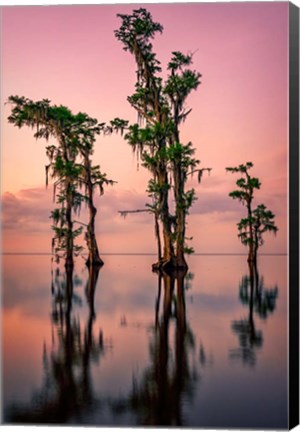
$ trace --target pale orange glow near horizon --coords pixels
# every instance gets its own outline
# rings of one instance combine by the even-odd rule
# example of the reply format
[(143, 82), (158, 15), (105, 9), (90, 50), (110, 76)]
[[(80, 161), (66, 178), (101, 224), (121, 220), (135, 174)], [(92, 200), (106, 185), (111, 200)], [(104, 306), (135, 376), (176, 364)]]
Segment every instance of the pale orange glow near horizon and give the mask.
[[(255, 164), (251, 173), (260, 178), (263, 187), (257, 193), (255, 204), (262, 202), (275, 213), (279, 231), (276, 237), (267, 236), (262, 253), (287, 253), (287, 202), (288, 96), (288, 2), (250, 3), (148, 4), (144, 6), (152, 13), (153, 18), (164, 26), (164, 32), (156, 37), (153, 44), (164, 70), (173, 50), (194, 52), (194, 69), (202, 74), (201, 84), (187, 102), (192, 111), (182, 129), (181, 138), (183, 142), (192, 141), (202, 165), (212, 167), (212, 173), (198, 185), (196, 179), (191, 179), (190, 185), (196, 189), (198, 198), (188, 220), (188, 236), (193, 237), (191, 244), (198, 253), (231, 252), (246, 252), (237, 237), (236, 223), (245, 214), (242, 206), (230, 199), (227, 194), (235, 187), (236, 176), (225, 173), (225, 167), (251, 161)], [(10, 95), (23, 95), (34, 100), (49, 98), (52, 103), (66, 105), (74, 112), (83, 111), (101, 121), (107, 122), (116, 116), (136, 122), (136, 114), (127, 101), (127, 96), (133, 93), (135, 80), (135, 65), (131, 55), (123, 50), (113, 33), (120, 23), (116, 13), (129, 13), (139, 5), (120, 5), (2, 7), (2, 106)], [(33, 130), (16, 128), (6, 122), (11, 108), (6, 104), (2, 111), (2, 171), (3, 229), (3, 252), (50, 252), (51, 234), (49, 215), (53, 205), (51, 188), (45, 190), (45, 142), (33, 139)], [(143, 207), (147, 200), (148, 172), (142, 167), (137, 168), (137, 161), (128, 144), (119, 135), (97, 139), (93, 160), (117, 184), (107, 188), (104, 196), (98, 199), (97, 234), (101, 250), (105, 252), (156, 252), (153, 223), (150, 215), (134, 215), (121, 219), (117, 211)]]

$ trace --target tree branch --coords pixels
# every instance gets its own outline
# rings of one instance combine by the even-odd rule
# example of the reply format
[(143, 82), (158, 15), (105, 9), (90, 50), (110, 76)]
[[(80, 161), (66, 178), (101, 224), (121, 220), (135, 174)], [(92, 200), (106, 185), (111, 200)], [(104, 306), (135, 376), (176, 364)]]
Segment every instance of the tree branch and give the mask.
[(121, 216), (125, 218), (128, 214), (135, 213), (140, 213), (145, 212), (150, 213), (150, 210), (146, 209), (138, 209), (136, 210), (128, 210), (118, 211), (118, 212)]

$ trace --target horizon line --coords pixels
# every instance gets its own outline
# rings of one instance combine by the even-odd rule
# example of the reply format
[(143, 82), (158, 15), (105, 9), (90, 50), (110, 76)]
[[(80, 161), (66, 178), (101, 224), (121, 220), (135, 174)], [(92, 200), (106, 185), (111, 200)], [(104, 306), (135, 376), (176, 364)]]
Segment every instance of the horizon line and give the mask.
[[(233, 256), (245, 256), (249, 255), (246, 253), (230, 252), (226, 253), (220, 252), (197, 252), (199, 253), (194, 253), (189, 256), (224, 256), (228, 255)], [(152, 256), (157, 255), (157, 253), (149, 252), (104, 252), (99, 255), (104, 255), (108, 256), (115, 255), (131, 255), (135, 256), (137, 255), (148, 256)], [(49, 252), (0, 252), (0, 255), (39, 255), (50, 256), (53, 254)], [(260, 253), (257, 255), (264, 256), (287, 256), (289, 253), (280, 252), (278, 253)]]

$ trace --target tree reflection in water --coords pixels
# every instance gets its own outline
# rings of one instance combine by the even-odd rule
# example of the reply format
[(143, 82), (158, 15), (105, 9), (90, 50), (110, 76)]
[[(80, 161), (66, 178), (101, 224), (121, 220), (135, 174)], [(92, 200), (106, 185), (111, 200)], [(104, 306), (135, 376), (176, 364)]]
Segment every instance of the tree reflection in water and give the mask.
[(88, 319), (83, 332), (80, 325), (79, 319), (74, 316), (73, 307), (74, 303), (81, 304), (81, 300), (74, 291), (74, 286), (81, 285), (82, 281), (77, 276), (73, 276), (73, 268), (67, 269), (65, 274), (61, 275), (57, 267), (51, 284), (52, 298), (52, 321), (53, 325), (52, 344), (49, 351), (45, 345), (44, 349), (43, 363), (44, 369), (44, 380), (41, 389), (35, 393), (30, 404), (26, 406), (13, 406), (10, 410), (9, 421), (13, 423), (65, 423), (72, 417), (78, 417), (86, 409), (91, 410), (94, 402), (93, 389), (90, 374), (91, 362), (98, 363), (100, 359), (106, 352), (102, 331), (96, 336), (93, 327), (95, 318), (94, 299), (99, 273), (99, 268), (90, 267), (86, 290), (86, 296), (89, 309)]
[[(133, 380), (132, 389), (128, 397), (110, 401), (111, 407), (116, 414), (121, 414), (127, 411), (134, 412), (137, 416), (137, 424), (143, 425), (172, 426), (183, 426), (186, 422), (183, 413), (183, 405), (192, 401), (196, 387), (196, 383), (199, 378), (195, 362), (195, 340), (186, 318), (185, 293), (185, 283), (186, 273), (182, 272), (170, 275), (163, 273), (158, 274), (158, 293), (155, 305), (155, 322), (149, 344), (150, 364), (143, 372), (140, 377), (134, 376)], [(162, 289), (163, 291), (163, 298), (161, 303)]]
[(239, 289), (239, 297), (242, 304), (248, 306), (249, 313), (247, 318), (239, 320), (234, 320), (232, 323), (232, 329), (239, 339), (239, 347), (230, 350), (230, 357), (233, 359), (240, 359), (245, 365), (253, 366), (256, 364), (257, 356), (257, 350), (261, 348), (263, 344), (263, 336), (262, 331), (257, 329), (255, 323), (255, 314), (259, 316), (262, 319), (267, 319), (268, 316), (276, 310), (276, 302), (278, 295), (278, 287), (276, 286), (272, 288), (265, 288), (263, 277), (260, 277), (257, 266), (249, 263), (249, 275), (243, 276)]
[[(110, 397), (106, 395), (94, 394), (90, 372), (92, 362), (98, 364), (101, 358), (110, 347), (104, 343), (102, 331), (97, 335), (94, 330), (95, 313), (94, 298), (100, 269), (90, 269), (89, 276), (85, 291), (89, 310), (88, 318), (83, 330), (73, 311), (75, 303), (80, 305), (82, 301), (76, 293), (76, 286), (82, 283), (80, 279), (72, 274), (74, 270), (70, 269), (62, 276), (57, 269), (52, 284), (52, 316), (53, 330), (52, 343), (50, 349), (45, 346), (43, 362), (44, 368), (44, 380), (41, 388), (33, 397), (31, 403), (26, 406), (12, 406), (7, 420), (11, 423), (67, 423), (78, 424), (92, 418), (91, 413), (99, 414), (103, 408), (111, 414), (116, 423), (122, 422), (122, 414), (131, 413), (136, 417), (136, 423), (141, 425), (182, 426), (188, 424), (184, 414), (184, 406), (190, 406), (200, 377), (198, 369), (206, 366), (209, 362), (203, 344), (199, 348), (199, 358), (195, 355), (196, 349), (195, 339), (186, 317), (185, 293), (190, 278), (183, 272), (170, 275), (163, 273), (158, 274), (158, 293), (155, 305), (155, 316), (149, 343), (150, 365), (145, 368), (140, 376), (134, 375), (131, 390), (122, 397)], [(101, 413), (97, 420), (101, 425)]]

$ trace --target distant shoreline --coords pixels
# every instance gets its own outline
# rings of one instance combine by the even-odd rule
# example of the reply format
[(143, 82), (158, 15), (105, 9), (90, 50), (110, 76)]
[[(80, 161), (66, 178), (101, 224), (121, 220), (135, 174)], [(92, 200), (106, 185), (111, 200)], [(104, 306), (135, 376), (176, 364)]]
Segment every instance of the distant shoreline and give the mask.
[[(27, 256), (38, 255), (49, 256), (53, 255), (51, 253), (41, 252), (1, 252), (0, 255), (6, 256), (13, 255), (22, 255)], [(144, 256), (155, 256), (158, 254), (154, 253), (141, 253), (137, 252), (127, 253), (118, 252), (116, 253), (101, 253), (101, 255), (108, 256), (135, 256), (139, 255)], [(195, 253), (190, 256), (247, 256), (247, 253), (221, 253), (215, 252), (217, 253)], [(286, 256), (289, 254), (285, 253), (260, 253), (259, 256)]]

